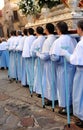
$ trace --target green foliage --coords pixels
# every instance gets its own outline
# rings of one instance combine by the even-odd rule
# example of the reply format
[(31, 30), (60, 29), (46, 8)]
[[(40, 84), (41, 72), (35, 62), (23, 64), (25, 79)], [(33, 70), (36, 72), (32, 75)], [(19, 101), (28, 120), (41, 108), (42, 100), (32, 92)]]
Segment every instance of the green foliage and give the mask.
[(59, 4), (60, 4), (60, 0), (38, 0), (38, 3), (41, 9), (44, 5), (47, 5), (48, 8), (51, 8)]

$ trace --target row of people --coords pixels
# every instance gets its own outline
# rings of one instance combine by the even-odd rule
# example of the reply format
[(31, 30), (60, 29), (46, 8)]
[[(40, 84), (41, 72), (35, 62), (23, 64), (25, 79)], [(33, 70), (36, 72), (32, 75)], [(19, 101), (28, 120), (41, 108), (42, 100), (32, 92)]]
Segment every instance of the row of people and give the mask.
[[(9, 77), (13, 79), (14, 78), (19, 81), (21, 81), (21, 84), (24, 85), (29, 85), (29, 88), (31, 93), (31, 95), (33, 91), (43, 96), (49, 101), (54, 101), (58, 100), (60, 109), (59, 112), (60, 114), (64, 114), (65, 111), (66, 113), (66, 105), (67, 107), (66, 100), (67, 100), (66, 97), (65, 72), (64, 65), (64, 57), (62, 54), (62, 48), (67, 49), (67, 51), (71, 54), (72, 54), (77, 44), (75, 37), (69, 35), (68, 32), (68, 27), (66, 23), (61, 21), (62, 22), (57, 23), (56, 26), (56, 30), (59, 37), (56, 36), (58, 35), (54, 35), (54, 25), (50, 23), (46, 24), (46, 27), (44, 31), (46, 35), (45, 37), (43, 34), (43, 28), (41, 27), (37, 27), (36, 30), (36, 36), (34, 36), (34, 31), (32, 28), (26, 29), (24, 31), (24, 36), (22, 36), (20, 31), (18, 31), (18, 36), (16, 36), (16, 32), (14, 30), (11, 34), (11, 36), (8, 40), (9, 60), (9, 69), (8, 73)], [(74, 99), (75, 100), (72, 95), (74, 93), (73, 90), (73, 81), (75, 76), (76, 70), (76, 66), (72, 64), (67, 61), (67, 67), (68, 87), (68, 94), (69, 106), (73, 105), (72, 104), (72, 98), (74, 103)], [(75, 108), (73, 107), (74, 114), (80, 118), (82, 120), (83, 113), (79, 113), (79, 117), (75, 112)], [(82, 121), (81, 122), (81, 126), (83, 126)], [(47, 105), (50, 102), (46, 102)], [(81, 105), (79, 109), (80, 111), (81, 109)], [(83, 108), (83, 104), (81, 101), (82, 104), (81, 104)], [(78, 27), (81, 28), (81, 27), (82, 26)], [(28, 37), (27, 35), (28, 33)]]

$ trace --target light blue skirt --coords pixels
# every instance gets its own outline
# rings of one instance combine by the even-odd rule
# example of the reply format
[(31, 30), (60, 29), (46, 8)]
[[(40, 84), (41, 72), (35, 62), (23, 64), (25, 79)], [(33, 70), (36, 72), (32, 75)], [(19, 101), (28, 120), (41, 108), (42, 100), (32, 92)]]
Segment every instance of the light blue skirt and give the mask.
[(10, 78), (16, 78), (16, 55), (14, 51), (9, 51), (9, 67), (8, 74)]
[[(41, 86), (42, 88), (41, 84), (42, 86), (42, 77), (43, 65), (43, 61), (41, 61), (40, 59), (36, 58), (35, 60), (34, 69), (34, 75), (35, 73), (34, 78), (34, 82), (33, 91), (37, 93), (38, 94), (42, 94)], [(38, 62), (39, 59), (40, 61), (40, 64), (38, 64), (39, 60)]]
[(22, 51), (17, 51), (16, 54), (16, 58), (17, 60), (16, 62), (17, 66), (16, 64), (17, 69), (16, 67), (17, 73), (17, 77), (18, 81), (21, 81), (22, 75)]
[[(56, 64), (56, 68), (57, 80), (57, 90), (58, 98), (59, 106), (62, 107), (66, 107), (67, 106), (66, 103), (66, 99), (67, 101), (66, 96), (66, 92), (65, 77), (65, 73), (64, 64), (63, 63), (61, 64)], [(72, 94), (73, 86), (73, 82), (75, 71), (75, 66), (68, 64), (67, 65), (67, 70), (68, 82), (68, 86), (69, 96), (68, 94), (69, 100), (69, 105), (72, 105)]]
[[(56, 76), (55, 67), (52, 75), (52, 70), (51, 66), (52, 68), (51, 64), (51, 60), (46, 60), (48, 61), (44, 61), (44, 64), (42, 78), (42, 85), (44, 93), (44, 97), (51, 101), (53, 100), (51, 99), (55, 100), (57, 100), (57, 94), (56, 81)], [(53, 81), (53, 85), (52, 87), (52, 83)], [(55, 64), (54, 62), (53, 64)], [(54, 96), (54, 99), (53, 98)]]
[(83, 120), (83, 67), (77, 67), (76, 69), (75, 78), (74, 76), (73, 90), (73, 111), (74, 115), (78, 117), (79, 119)]
[(26, 70), (26, 66), (25, 61), (26, 63), (25, 58), (22, 58), (22, 71), (20, 72), (22, 72), (21, 76), (22, 74), (21, 80), (21, 84), (24, 86), (28, 85), (27, 84), (27, 75)]

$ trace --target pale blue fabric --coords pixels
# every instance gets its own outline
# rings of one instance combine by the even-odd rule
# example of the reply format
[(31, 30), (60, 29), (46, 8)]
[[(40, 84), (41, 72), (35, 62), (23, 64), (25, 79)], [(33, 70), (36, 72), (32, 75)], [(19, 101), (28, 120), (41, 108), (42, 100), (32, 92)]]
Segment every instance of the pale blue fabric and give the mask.
[(42, 73), (42, 66), (43, 68), (41, 60), (38, 58), (37, 58), (36, 54), (39, 50), (40, 52), (42, 47), (44, 40), (45, 42), (45, 37), (43, 35), (39, 35), (35, 41), (33, 43), (31, 47), (31, 50), (30, 50), (32, 58), (34, 58), (34, 62), (35, 60), (34, 65), (34, 75), (35, 73), (34, 77), (33, 90), (34, 91), (39, 94), (43, 93), (42, 92), (41, 88), (42, 86), (42, 76), (41, 71)]
[(11, 50), (10, 52), (9, 50), (9, 77), (12, 78), (16, 78), (17, 77), (16, 74), (16, 63), (15, 52)]
[(28, 58), (26, 58), (26, 66), (27, 78), (27, 82), (29, 86), (33, 86), (33, 76), (32, 63), (32, 57)]
[(59, 56), (58, 56), (54, 54), (50, 56), (50, 59), (53, 61), (58, 61), (59, 60)]
[[(43, 62), (44, 64), (42, 74), (42, 86), (44, 94), (44, 97), (47, 98), (47, 99), (52, 101), (53, 100), (51, 99), (55, 100), (57, 100), (57, 96), (56, 85), (55, 81), (56, 83), (56, 79), (55, 77), (54, 86), (54, 91), (55, 89), (54, 94), (54, 99), (53, 98), (52, 93), (52, 81), (53, 83), (51, 68), (51, 62), (49, 54), (50, 49), (53, 43), (56, 38), (55, 35), (51, 34), (49, 35), (48, 35), (46, 40), (44, 41), (41, 52), (38, 54), (37, 53), (38, 58), (39, 56), (40, 58)], [(55, 74), (55, 71), (54, 72)]]
[[(53, 95), (52, 90), (52, 82), (55, 82), (54, 83), (54, 100), (57, 100), (57, 95), (56, 82), (56, 75), (55, 66), (54, 68), (54, 72), (53, 70), (54, 74), (53, 73), (54, 77), (55, 80), (53, 81), (52, 72), (51, 66), (52, 68), (51, 64), (51, 60), (50, 59), (45, 61), (44, 59), (44, 65), (42, 77), (42, 84), (44, 93), (44, 97), (48, 98), (47, 99), (52, 101), (53, 97), (52, 99), (52, 93)], [(54, 62), (53, 64), (55, 64)], [(46, 57), (45, 58), (46, 60)]]
[(39, 52), (38, 56), (39, 56), (41, 60), (45, 61), (50, 59), (50, 57), (49, 53), (43, 53)]
[(0, 49), (0, 69), (1, 67), (1, 59), (2, 51)]
[(22, 71), (21, 84), (24, 86), (28, 85), (27, 84), (27, 76), (26, 70), (26, 66), (25, 62), (26, 64), (25, 58), (22, 58)]
[[(56, 68), (57, 80), (57, 90), (58, 98), (59, 106), (61, 107), (65, 107), (67, 106), (66, 101), (67, 100), (66, 97), (66, 91), (65, 76), (65, 71), (64, 60), (62, 56), (60, 56), (61, 50), (61, 48), (67, 49), (68, 52), (72, 54), (76, 44), (77, 44), (76, 40), (68, 35), (60, 35), (60, 37), (54, 41), (54, 42), (51, 48), (50, 55), (54, 55), (53, 54), (55, 55), (56, 59), (55, 57), (56, 64)], [(72, 94), (73, 80), (75, 72), (75, 66), (71, 65), (67, 62), (67, 67), (68, 83), (68, 90), (69, 96), (68, 94), (69, 98), (69, 105), (72, 105)], [(57, 54), (58, 57), (56, 57)], [(54, 58), (53, 56), (52, 58)]]
[(73, 111), (74, 115), (78, 117), (79, 119), (83, 120), (83, 66), (78, 66), (80, 67), (76, 67), (76, 71), (74, 79), (73, 88)]
[(2, 51), (1, 58), (1, 67), (7, 68), (6, 67), (6, 62), (5, 51)]
[(17, 54), (17, 58), (16, 56), (17, 60), (16, 64), (18, 65), (16, 65), (17, 67), (17, 77), (18, 81), (21, 81), (22, 75), (22, 51), (18, 51), (16, 52)]
[[(59, 106), (62, 107), (66, 107), (66, 92), (65, 77), (64, 62), (64, 61), (63, 57), (59, 57), (61, 58), (56, 62), (56, 67), (57, 81), (57, 90), (58, 96)], [(75, 72), (75, 66), (72, 65), (67, 62), (67, 70), (68, 80), (68, 84), (69, 98), (69, 105), (72, 105), (72, 94), (73, 84), (73, 80)]]
[[(37, 88), (36, 87), (40, 88), (38, 87), (40, 82), (38, 82), (39, 77), (38, 79), (39, 75), (38, 77), (38, 58), (35, 59), (34, 68), (34, 73), (35, 73), (34, 77), (35, 75), (34, 80), (33, 90), (35, 93)], [(41, 95), (41, 92), (40, 93)]]
[[(34, 73), (35, 74), (34, 77), (35, 75), (34, 82), (34, 86), (33, 91), (37, 93), (38, 94), (42, 94), (41, 86), (42, 88), (41, 84), (42, 86), (42, 77), (43, 65), (43, 61), (38, 58), (35, 59)], [(39, 65), (38, 60), (40, 60), (40, 64)]]
[[(50, 100), (52, 101), (52, 84), (53, 80), (52, 77), (51, 65), (51, 61), (49, 59), (48, 61), (44, 61), (44, 65), (43, 74), (44, 76), (42, 78), (42, 84), (44, 91), (44, 97), (45, 97)], [(54, 69), (54, 100), (57, 100), (57, 92), (56, 85), (56, 81), (55, 68)], [(54, 64), (55, 64), (55, 63), (54, 62)], [(47, 88), (48, 88), (48, 89), (47, 90)]]
[(9, 67), (9, 54), (7, 50), (1, 50), (0, 53), (0, 67), (4, 67), (5, 68)]
[(5, 53), (6, 67), (10, 68), (9, 67), (9, 51), (7, 50), (6, 49), (4, 53)]

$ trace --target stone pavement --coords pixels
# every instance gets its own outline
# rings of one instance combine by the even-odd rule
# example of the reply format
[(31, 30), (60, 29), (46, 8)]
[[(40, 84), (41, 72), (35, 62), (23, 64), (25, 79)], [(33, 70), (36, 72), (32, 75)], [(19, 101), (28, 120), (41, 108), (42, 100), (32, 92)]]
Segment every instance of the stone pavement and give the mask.
[(9, 81), (7, 75), (7, 71), (5, 70), (1, 71), (0, 69), (0, 130), (82, 130), (80, 129), (74, 125), (73, 121), (73, 117), (71, 118), (71, 122), (72, 124), (70, 128), (64, 127), (67, 122), (66, 116), (64, 117), (62, 116), (57, 113), (58, 107), (55, 108), (55, 112), (52, 112), (52, 109), (50, 105), (50, 107), (42, 108), (41, 100), (42, 99), (35, 96), (37, 95), (33, 94), (33, 97), (31, 97), (29, 92), (28, 88), (26, 88), (22, 87), (20, 83), (16, 83), (15, 81), (11, 83)]

